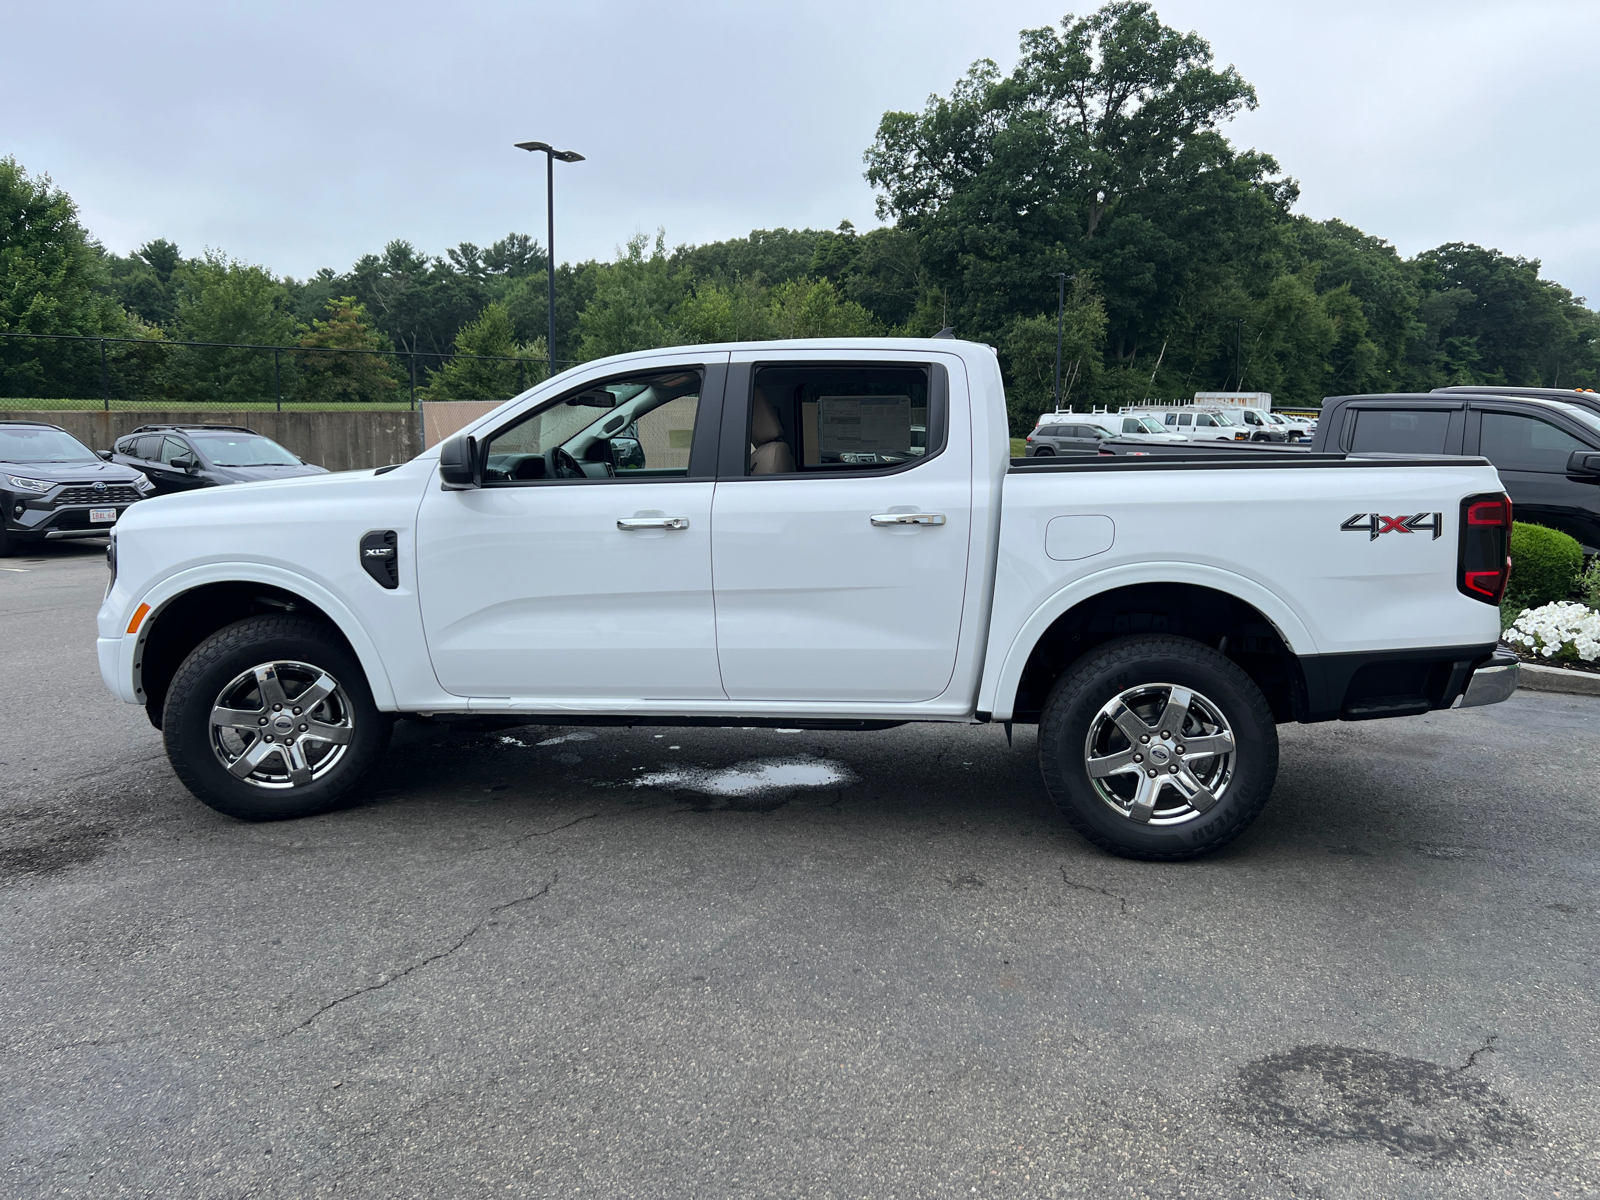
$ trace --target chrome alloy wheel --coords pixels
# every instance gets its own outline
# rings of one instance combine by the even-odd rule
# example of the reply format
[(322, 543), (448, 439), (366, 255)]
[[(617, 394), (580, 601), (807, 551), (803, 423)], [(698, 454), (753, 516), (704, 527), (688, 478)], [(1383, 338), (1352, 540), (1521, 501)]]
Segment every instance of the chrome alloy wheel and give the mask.
[(1121, 815), (1139, 824), (1167, 826), (1181, 824), (1201, 816), (1223, 797), (1232, 778), (1235, 740), (1229, 723), (1215, 704), (1192, 689), (1169, 683), (1153, 683), (1125, 690), (1105, 704), (1090, 722), (1084, 748), (1085, 767), (1094, 790), (1105, 803)]
[(354, 733), (353, 709), (337, 681), (321, 668), (301, 662), (280, 661), (257, 665), (234, 678), (217, 696), (210, 717), (211, 743), (216, 756), (232, 776), (257, 787), (273, 789), (301, 788), (326, 775), (344, 757)]

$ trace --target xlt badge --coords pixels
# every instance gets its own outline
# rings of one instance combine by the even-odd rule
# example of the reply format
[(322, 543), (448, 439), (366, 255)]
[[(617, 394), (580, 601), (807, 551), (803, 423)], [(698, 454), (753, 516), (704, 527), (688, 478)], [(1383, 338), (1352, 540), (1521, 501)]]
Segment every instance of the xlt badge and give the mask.
[(1369, 533), (1369, 540), (1375, 540), (1383, 534), (1392, 533), (1406, 534), (1427, 531), (1431, 532), (1434, 541), (1440, 537), (1443, 531), (1442, 512), (1424, 512), (1413, 515), (1388, 516), (1377, 513), (1357, 513), (1346, 519), (1340, 526), (1341, 531), (1364, 532)]

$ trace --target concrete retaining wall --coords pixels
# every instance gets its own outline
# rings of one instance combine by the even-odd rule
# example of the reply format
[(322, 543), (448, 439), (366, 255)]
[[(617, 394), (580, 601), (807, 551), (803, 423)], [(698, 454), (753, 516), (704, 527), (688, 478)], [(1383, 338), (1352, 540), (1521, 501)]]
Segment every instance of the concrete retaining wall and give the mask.
[(499, 407), (501, 402), (454, 401), (450, 402), (425, 402), (421, 403), (424, 446), (431, 447), (444, 440), (473, 421)]
[(404, 411), (334, 411), (244, 412), (176, 410), (170, 411), (68, 411), (0, 412), (0, 419), (40, 420), (61, 426), (95, 450), (109, 449), (114, 440), (144, 424), (219, 424), (243, 426), (265, 435), (309, 461), (335, 471), (370, 468), (409, 460), (421, 451), (419, 413)]

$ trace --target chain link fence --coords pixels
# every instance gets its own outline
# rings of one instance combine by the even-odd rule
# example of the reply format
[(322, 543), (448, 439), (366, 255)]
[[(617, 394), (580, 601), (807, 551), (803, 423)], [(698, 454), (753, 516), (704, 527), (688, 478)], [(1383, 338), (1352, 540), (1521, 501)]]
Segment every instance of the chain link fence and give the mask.
[[(188, 410), (265, 411), (415, 411), (420, 400), (503, 400), (548, 377), (550, 361), (516, 356), (469, 355), (428, 351), (200, 342), (0, 331), (0, 412)], [(578, 361), (557, 359), (557, 371)]]

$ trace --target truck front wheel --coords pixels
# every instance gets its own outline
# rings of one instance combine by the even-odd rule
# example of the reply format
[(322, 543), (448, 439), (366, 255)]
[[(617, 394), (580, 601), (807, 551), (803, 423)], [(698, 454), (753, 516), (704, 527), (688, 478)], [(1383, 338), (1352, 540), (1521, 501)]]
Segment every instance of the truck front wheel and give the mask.
[(1278, 742), (1270, 706), (1249, 675), (1217, 651), (1187, 638), (1159, 636), (1118, 639), (1085, 655), (1057, 681), (1045, 705), (1039, 728), (1040, 764), (1046, 787), (1071, 824), (1091, 842), (1118, 855), (1149, 860), (1180, 860), (1209, 852), (1232, 840), (1255, 819), (1269, 796), (1277, 772)]
[(166, 698), (162, 725), (168, 757), (180, 780), (202, 801), (225, 815), (252, 821), (277, 820), (314, 814), (334, 807), (361, 783), (382, 758), (392, 729), (392, 718), (377, 711), (359, 664), (334, 631), (320, 622), (293, 616), (260, 616), (237, 622), (210, 636), (188, 656), (173, 679)]

